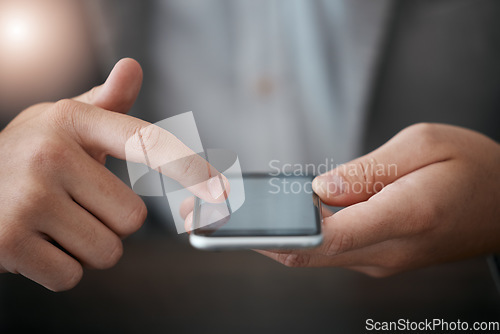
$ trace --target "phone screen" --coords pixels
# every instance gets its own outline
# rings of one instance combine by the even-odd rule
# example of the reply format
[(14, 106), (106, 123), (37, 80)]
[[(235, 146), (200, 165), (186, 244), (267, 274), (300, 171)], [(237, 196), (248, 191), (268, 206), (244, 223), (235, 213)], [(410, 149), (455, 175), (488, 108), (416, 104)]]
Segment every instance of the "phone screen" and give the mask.
[(216, 204), (207, 203), (197, 198), (195, 202), (195, 207), (193, 219), (193, 234), (218, 237), (223, 236), (292, 236), (317, 235), (321, 233), (320, 219), (318, 207), (318, 197), (313, 193), (311, 185), (312, 177), (294, 176), (244, 175), (243, 179), (245, 198), (243, 205), (233, 212), (229, 209), (229, 214), (222, 218), (207, 225), (204, 221)]

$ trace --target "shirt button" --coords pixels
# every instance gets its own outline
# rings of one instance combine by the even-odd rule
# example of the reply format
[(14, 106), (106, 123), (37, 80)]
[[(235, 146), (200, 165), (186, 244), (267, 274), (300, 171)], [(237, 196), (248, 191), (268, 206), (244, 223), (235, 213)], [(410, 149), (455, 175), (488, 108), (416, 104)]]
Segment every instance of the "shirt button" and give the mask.
[(263, 97), (267, 97), (271, 95), (274, 91), (275, 88), (273, 82), (270, 77), (265, 76), (263, 76), (257, 80), (256, 85), (256, 89), (258, 94)]

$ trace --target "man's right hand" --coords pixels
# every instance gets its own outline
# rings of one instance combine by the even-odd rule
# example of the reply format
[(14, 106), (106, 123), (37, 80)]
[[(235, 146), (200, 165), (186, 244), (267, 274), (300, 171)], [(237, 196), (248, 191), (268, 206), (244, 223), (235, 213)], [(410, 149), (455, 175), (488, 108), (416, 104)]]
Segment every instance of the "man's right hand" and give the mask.
[(134, 102), (140, 89), (142, 78), (142, 71), (138, 63), (130, 59), (119, 61), (105, 83), (74, 99), (36, 105), (20, 113), (0, 134), (0, 272), (19, 273), (54, 291), (66, 290), (75, 286), (82, 278), (82, 266), (101, 269), (114, 266), (122, 255), (122, 238), (136, 231), (144, 222), (147, 211), (142, 199), (103, 166), (107, 155), (125, 160), (125, 144), (127, 143), (127, 159), (158, 166), (160, 161), (182, 161), (161, 172), (189, 188), (195, 195), (212, 202), (221, 200), (222, 191), (219, 180), (207, 179), (204, 175), (212, 175), (214, 171), (205, 161), (167, 131), (136, 118), (125, 115)]

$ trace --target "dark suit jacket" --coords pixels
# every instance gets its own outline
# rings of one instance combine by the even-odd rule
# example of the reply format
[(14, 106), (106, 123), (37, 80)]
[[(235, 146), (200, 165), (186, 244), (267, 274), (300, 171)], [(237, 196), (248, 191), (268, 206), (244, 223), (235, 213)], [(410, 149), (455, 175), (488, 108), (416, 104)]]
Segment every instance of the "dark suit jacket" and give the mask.
[(408, 125), (419, 122), (439, 122), (459, 125), (479, 131), (498, 141), (500, 137), (500, 1), (490, 0), (404, 0), (394, 2), (393, 13), (377, 71), (376, 79), (373, 88), (364, 141), (365, 151), (371, 150), (381, 145), (395, 133)]
[[(368, 152), (383, 144), (396, 132), (409, 125), (419, 122), (439, 122), (457, 125), (476, 130), (487, 135), (497, 141), (500, 141), (500, 1), (490, 0), (405, 0), (394, 2), (392, 19), (383, 49), (372, 94), (364, 140), (364, 150)], [(492, 256), (489, 263), (500, 290), (500, 261)]]

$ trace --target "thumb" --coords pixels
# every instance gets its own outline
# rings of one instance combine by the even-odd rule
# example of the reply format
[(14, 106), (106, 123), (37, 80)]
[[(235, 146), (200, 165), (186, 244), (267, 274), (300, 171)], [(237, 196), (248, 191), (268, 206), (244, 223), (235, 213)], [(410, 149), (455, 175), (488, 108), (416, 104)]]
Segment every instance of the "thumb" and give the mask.
[[(436, 125), (423, 123), (411, 126), (403, 130), (386, 143), (374, 151), (366, 155), (339, 166), (334, 169), (315, 178), (312, 184), (313, 189), (325, 204), (335, 206), (346, 206), (368, 200), (373, 195), (381, 190), (385, 186), (395, 181), (405, 175), (433, 163), (446, 160), (450, 158), (445, 145), (439, 145), (440, 140), (436, 140), (437, 134), (433, 130)], [(439, 135), (446, 136), (446, 129)]]
[(105, 83), (99, 86), (94, 87), (89, 91), (79, 96), (74, 98), (74, 100), (93, 105), (104, 109), (122, 113), (127, 113), (132, 106), (136, 99), (141, 87), (143, 74), (141, 67), (138, 62), (130, 58), (125, 58), (117, 62), (108, 77)]
[(375, 159), (372, 154), (357, 159), (344, 164), (324, 174), (318, 176), (313, 180), (312, 187), (324, 203), (335, 206), (346, 206), (366, 200), (379, 191), (387, 184), (391, 183), (395, 179), (398, 169), (397, 165), (383, 163)]

